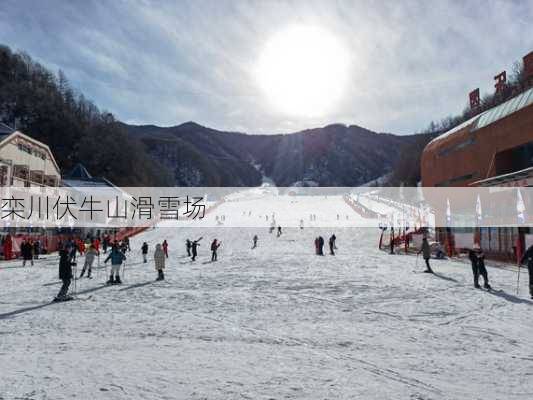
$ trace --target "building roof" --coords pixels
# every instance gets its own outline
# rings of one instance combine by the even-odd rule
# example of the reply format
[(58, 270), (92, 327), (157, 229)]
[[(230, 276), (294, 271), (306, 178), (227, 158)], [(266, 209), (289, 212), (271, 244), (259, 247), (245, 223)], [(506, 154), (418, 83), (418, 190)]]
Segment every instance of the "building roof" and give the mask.
[[(54, 166), (59, 174), (60, 169), (51, 150), (49, 146), (44, 143), (25, 134), (17, 130), (15, 130), (10, 133), (2, 134), (0, 132), (0, 147), (4, 146), (8, 142), (16, 137), (19, 137), (32, 143), (43, 148), (48, 154)], [(10, 129), (6, 124), (0, 124)]]
[(438, 142), (448, 137), (465, 128), (470, 127), (470, 131), (476, 131), (500, 120), (528, 106), (533, 104), (533, 88), (531, 88), (501, 104), (483, 112), (473, 117), (430, 141), (429, 144)]
[(4, 123), (0, 122), (0, 136), (5, 136), (10, 134), (14, 132), (16, 130)]
[(529, 167), (521, 170), (492, 177), (474, 182), (469, 186), (496, 186), (504, 184), (511, 182), (532, 178), (533, 176), (533, 167)]
[(88, 171), (82, 163), (77, 163), (73, 168), (67, 175), (63, 176), (62, 181), (63, 186), (69, 187), (82, 188), (98, 188), (108, 187), (115, 188), (115, 186), (105, 178), (93, 177)]
[(85, 167), (80, 163), (77, 163), (68, 174), (64, 176), (65, 179), (76, 180), (76, 179), (81, 180), (90, 180), (94, 178), (92, 176)]
[(533, 88), (531, 88), (526, 91), (495, 107), (490, 109), (479, 115), (479, 117), (473, 130), (480, 129), (493, 123), (521, 109), (533, 104)]

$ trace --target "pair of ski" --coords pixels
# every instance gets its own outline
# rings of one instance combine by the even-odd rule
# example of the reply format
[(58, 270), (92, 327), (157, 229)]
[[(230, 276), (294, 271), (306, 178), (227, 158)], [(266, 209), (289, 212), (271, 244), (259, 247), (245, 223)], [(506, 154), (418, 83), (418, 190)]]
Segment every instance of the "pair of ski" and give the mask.
[(69, 296), (66, 296), (61, 298), (57, 297), (56, 297), (51, 301), (54, 303), (58, 303), (72, 301), (76, 301), (74, 300), (80, 301), (84, 301), (91, 300), (93, 297), (93, 295), (91, 295), (87, 297)]

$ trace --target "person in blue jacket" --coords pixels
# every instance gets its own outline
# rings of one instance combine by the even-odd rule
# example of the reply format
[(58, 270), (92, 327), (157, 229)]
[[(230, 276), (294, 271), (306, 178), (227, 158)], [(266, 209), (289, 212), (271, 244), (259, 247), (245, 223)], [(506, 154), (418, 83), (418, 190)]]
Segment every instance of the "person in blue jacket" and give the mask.
[(113, 244), (112, 248), (110, 253), (104, 262), (105, 264), (111, 259), (111, 272), (110, 277), (107, 283), (110, 284), (121, 284), (120, 273), (120, 268), (124, 260), (126, 260), (126, 257), (117, 244)]

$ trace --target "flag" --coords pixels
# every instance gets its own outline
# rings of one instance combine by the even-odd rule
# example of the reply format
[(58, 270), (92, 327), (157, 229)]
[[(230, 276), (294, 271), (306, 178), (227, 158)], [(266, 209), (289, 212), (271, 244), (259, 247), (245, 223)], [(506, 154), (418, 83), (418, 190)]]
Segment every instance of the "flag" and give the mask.
[(517, 192), (517, 202), (516, 207), (518, 223), (520, 224), (524, 224), (526, 219), (526, 215), (525, 212), (526, 210), (524, 202), (522, 198), (520, 189), (518, 187)]
[(481, 202), (479, 194), (478, 193), (476, 204), (476, 221), (479, 225), (481, 223), (482, 219), (482, 209)]
[(446, 216), (447, 224), (450, 225), (451, 225), (451, 209), (449, 200), (448, 197), (446, 201), (447, 203), (446, 212)]

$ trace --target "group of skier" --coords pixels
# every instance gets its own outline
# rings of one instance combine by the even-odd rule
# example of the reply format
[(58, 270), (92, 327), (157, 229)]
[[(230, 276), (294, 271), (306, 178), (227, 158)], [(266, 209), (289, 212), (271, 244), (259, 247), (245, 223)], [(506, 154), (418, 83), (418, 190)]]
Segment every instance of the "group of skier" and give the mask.
[[(490, 290), (491, 288), (488, 278), (488, 273), (484, 263), (485, 256), (479, 245), (475, 244), (472, 249), (469, 250), (468, 256), (470, 260), (473, 274), (474, 284), (475, 288), (480, 288), (479, 281), (479, 276), (483, 276), (484, 283), (483, 288)], [(434, 272), (430, 265), (431, 253), (431, 247), (427, 238), (428, 237), (423, 237), (420, 251), (416, 254), (418, 255), (422, 254), (423, 258), (425, 262), (426, 268), (423, 272), (428, 273), (434, 273)]]
[[(324, 249), (325, 241), (323, 237), (319, 236), (315, 238), (314, 242), (315, 250), (315, 254), (323, 256), (324, 255)], [(334, 233), (329, 239), (328, 242), (330, 255), (335, 255), (335, 250), (337, 249), (336, 244), (336, 237)]]
[[(83, 277), (87, 271), (87, 277), (91, 278), (92, 269), (95, 259), (100, 255), (99, 248), (100, 241), (98, 237), (89, 243), (81, 246), (78, 240), (70, 240), (63, 244), (59, 252), (60, 257), (59, 266), (59, 276), (63, 284), (55, 300), (68, 299), (67, 293), (72, 279), (72, 267), (76, 265), (76, 253), (84, 254), (85, 258), (83, 267), (79, 278)], [(116, 241), (110, 242), (109, 238), (104, 238), (103, 243), (109, 243), (103, 247), (110, 247), (111, 250), (103, 263), (111, 262), (111, 270), (107, 284), (121, 284), (120, 271), (126, 259), (126, 252), (131, 251), (129, 238), (125, 237), (121, 242)], [(491, 288), (485, 263), (485, 256), (479, 245), (475, 244), (468, 254), (471, 263), (474, 283), (475, 288), (480, 288), (479, 277), (483, 277), (483, 287), (489, 291)], [(157, 244), (153, 255), (157, 276), (156, 280), (165, 280), (164, 274), (165, 264), (168, 257), (168, 243), (165, 239), (161, 244)], [(521, 264), (526, 264), (529, 271), (529, 284), (530, 294), (533, 299), (533, 245), (527, 249), (522, 258)], [(424, 237), (418, 254), (422, 254), (426, 268), (423, 272), (434, 273), (430, 263), (432, 250), (427, 237)], [(23, 258), (23, 265), (29, 260), (32, 264), (35, 252), (33, 244), (28, 239), (21, 244), (21, 254)], [(198, 247), (203, 237), (194, 240), (186, 239), (186, 246), (187, 256), (191, 257), (191, 261), (195, 261), (198, 256)], [(316, 255), (324, 255), (325, 239), (321, 236), (317, 236), (314, 241)], [(211, 262), (218, 261), (218, 250), (222, 243), (215, 238), (211, 243)], [(330, 255), (335, 255), (337, 237), (333, 233), (328, 241)], [(148, 263), (148, 242), (142, 242), (141, 251), (144, 263)], [(258, 248), (258, 236), (254, 234), (252, 249)], [(281, 234), (281, 227), (278, 227), (278, 238)]]

